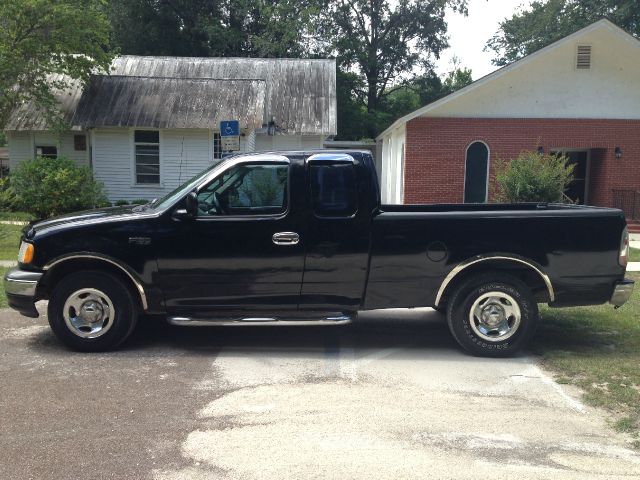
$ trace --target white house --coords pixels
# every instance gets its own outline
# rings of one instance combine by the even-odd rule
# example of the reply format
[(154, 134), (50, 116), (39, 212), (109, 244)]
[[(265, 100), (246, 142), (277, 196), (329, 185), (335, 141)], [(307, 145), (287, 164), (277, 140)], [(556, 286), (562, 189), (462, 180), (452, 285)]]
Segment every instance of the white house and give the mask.
[(85, 89), (79, 87), (57, 95), (71, 130), (58, 136), (47, 129), (43, 116), (32, 104), (22, 105), (13, 112), (5, 128), (9, 146), (10, 167), (35, 156), (63, 156), (92, 168), (95, 177), (104, 183), (109, 200), (151, 198), (163, 195), (223, 156), (219, 127), (221, 120), (239, 120), (241, 129), (240, 152), (301, 149), (321, 149), (327, 136), (336, 134), (336, 60), (158, 57), (122, 56), (113, 61), (111, 75), (95, 75)]

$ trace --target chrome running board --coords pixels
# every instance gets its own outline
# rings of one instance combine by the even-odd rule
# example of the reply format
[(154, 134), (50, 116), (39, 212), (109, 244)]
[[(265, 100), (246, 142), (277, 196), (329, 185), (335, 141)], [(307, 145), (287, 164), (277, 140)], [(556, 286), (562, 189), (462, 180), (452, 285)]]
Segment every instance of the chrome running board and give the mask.
[(304, 320), (282, 319), (271, 317), (255, 317), (208, 319), (195, 319), (187, 317), (169, 317), (168, 321), (171, 325), (182, 326), (254, 326), (258, 325), (263, 326), (307, 326), (330, 325), (340, 325), (352, 323), (352, 317), (344, 315), (342, 316), (331, 316), (319, 318), (311, 318)]

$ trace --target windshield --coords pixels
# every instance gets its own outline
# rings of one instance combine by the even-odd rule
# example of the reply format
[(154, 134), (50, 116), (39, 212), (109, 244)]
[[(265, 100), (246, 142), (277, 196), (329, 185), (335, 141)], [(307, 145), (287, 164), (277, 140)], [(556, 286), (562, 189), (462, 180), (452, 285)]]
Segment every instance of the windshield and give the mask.
[(186, 195), (189, 191), (193, 190), (200, 181), (204, 175), (223, 162), (217, 162), (199, 173), (166, 195), (146, 205), (140, 206), (145, 209), (161, 210), (170, 206), (182, 197)]

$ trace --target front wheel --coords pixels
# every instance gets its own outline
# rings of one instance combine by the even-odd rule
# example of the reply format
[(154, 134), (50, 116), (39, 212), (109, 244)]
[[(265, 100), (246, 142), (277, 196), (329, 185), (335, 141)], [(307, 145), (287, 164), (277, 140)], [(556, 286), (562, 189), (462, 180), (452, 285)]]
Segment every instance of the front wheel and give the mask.
[(90, 352), (109, 350), (115, 348), (126, 340), (136, 325), (138, 311), (132, 294), (120, 278), (106, 272), (98, 271), (81, 271), (65, 276), (57, 285), (51, 295), (48, 307), (48, 321), (54, 333), (64, 344), (75, 350)]
[(539, 316), (537, 304), (531, 290), (519, 279), (507, 274), (494, 273), (477, 275), (466, 280), (455, 290), (448, 304), (447, 319), (450, 330), (457, 342), (470, 353), (477, 356), (500, 357), (512, 355), (525, 346), (535, 333)]

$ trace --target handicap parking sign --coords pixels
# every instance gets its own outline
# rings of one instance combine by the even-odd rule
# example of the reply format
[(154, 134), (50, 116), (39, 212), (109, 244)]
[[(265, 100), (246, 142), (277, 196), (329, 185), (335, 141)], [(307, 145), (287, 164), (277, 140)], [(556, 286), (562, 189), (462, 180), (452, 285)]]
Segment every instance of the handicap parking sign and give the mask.
[(235, 120), (229, 121), (220, 121), (220, 133), (221, 137), (225, 137), (238, 136), (240, 135), (239, 121)]

